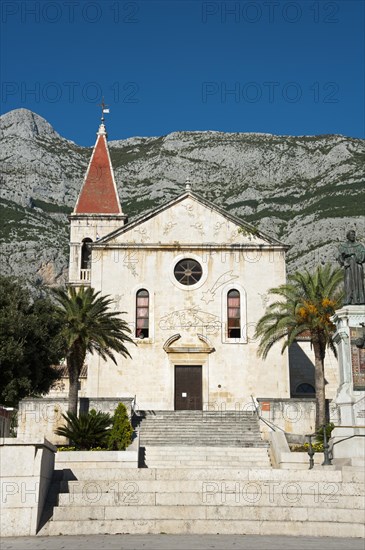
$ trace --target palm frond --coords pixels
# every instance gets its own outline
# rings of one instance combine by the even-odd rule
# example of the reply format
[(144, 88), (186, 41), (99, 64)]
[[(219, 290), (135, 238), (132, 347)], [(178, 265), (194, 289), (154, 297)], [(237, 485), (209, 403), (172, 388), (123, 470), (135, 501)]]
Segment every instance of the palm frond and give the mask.
[(258, 350), (258, 355), (266, 358), (268, 353), (274, 344), (282, 338), (286, 338), (282, 348), (282, 352), (289, 346), (303, 333), (308, 331), (312, 340), (314, 336), (320, 334), (320, 341), (332, 349), (332, 336), (334, 327), (329, 318), (341, 304), (342, 294), (340, 287), (342, 280), (342, 271), (329, 265), (319, 266), (312, 274), (307, 270), (289, 275), (287, 283), (275, 288), (270, 289), (269, 294), (275, 299), (267, 307), (265, 313), (258, 322), (256, 327), (255, 338), (260, 339)]

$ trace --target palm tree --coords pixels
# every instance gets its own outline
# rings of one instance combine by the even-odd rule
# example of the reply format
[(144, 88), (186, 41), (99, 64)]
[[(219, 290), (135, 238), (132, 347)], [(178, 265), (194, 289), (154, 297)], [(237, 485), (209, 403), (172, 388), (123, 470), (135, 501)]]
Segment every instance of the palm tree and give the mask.
[(69, 412), (62, 415), (67, 422), (67, 424), (56, 429), (55, 434), (68, 438), (75, 446), (77, 450), (89, 450), (93, 448), (106, 446), (112, 423), (112, 417), (106, 412), (92, 410), (87, 413), (81, 413), (78, 418), (77, 415)]
[(339, 268), (333, 268), (328, 264), (323, 267), (319, 266), (314, 273), (310, 273), (306, 270), (302, 273), (298, 272), (288, 277), (288, 282), (270, 290), (270, 294), (278, 296), (280, 298), (268, 306), (264, 315), (257, 324), (255, 336), (260, 339), (258, 355), (265, 358), (273, 345), (281, 339), (286, 337), (282, 347), (282, 353), (289, 346), (303, 333), (309, 333), (315, 359), (316, 418), (316, 430), (325, 423), (325, 391), (324, 360), (327, 346), (337, 355), (332, 338), (335, 328), (330, 318), (341, 305), (343, 290), (339, 288), (344, 276)]
[(108, 357), (116, 364), (113, 352), (117, 352), (124, 357), (131, 357), (124, 343), (134, 343), (128, 334), (132, 333), (126, 322), (119, 317), (120, 312), (110, 312), (109, 307), (113, 300), (108, 296), (99, 296), (101, 292), (95, 292), (94, 288), (81, 286), (78, 290), (71, 286), (68, 290), (58, 289), (53, 290), (57, 303), (57, 315), (62, 324), (62, 335), (64, 339), (64, 346), (69, 379), (69, 393), (68, 412), (77, 414), (78, 392), (78, 382), (80, 374), (87, 352), (97, 352), (105, 361)]

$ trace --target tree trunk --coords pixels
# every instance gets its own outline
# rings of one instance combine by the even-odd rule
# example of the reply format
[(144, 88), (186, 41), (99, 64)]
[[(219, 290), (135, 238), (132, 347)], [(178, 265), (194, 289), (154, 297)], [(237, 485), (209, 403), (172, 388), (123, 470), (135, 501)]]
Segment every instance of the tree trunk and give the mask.
[(76, 366), (71, 364), (71, 360), (70, 363), (68, 361), (69, 385), (68, 410), (68, 411), (77, 415), (78, 399), (78, 380), (79, 376), (78, 369), (74, 367)]
[(68, 412), (73, 412), (71, 413), (77, 414), (78, 402), (78, 385), (80, 373), (85, 360), (86, 350), (79, 340), (76, 340), (73, 345), (69, 355), (67, 358), (67, 363), (69, 378), (69, 391)]
[(319, 342), (313, 342), (313, 346), (315, 357), (315, 379), (316, 401), (316, 420), (315, 427), (316, 431), (320, 428), (326, 423), (325, 396), (325, 389), (324, 366), (324, 359)]

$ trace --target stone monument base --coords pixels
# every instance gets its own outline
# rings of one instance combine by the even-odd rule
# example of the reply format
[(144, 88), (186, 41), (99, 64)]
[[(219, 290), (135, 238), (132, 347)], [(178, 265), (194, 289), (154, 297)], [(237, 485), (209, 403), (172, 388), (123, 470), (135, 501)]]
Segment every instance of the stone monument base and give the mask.
[(365, 323), (365, 305), (348, 305), (336, 311), (332, 319), (337, 329), (333, 339), (337, 345), (340, 375), (340, 386), (335, 401), (339, 411), (339, 424), (332, 432), (331, 444), (333, 445), (333, 456), (337, 459), (365, 459)]

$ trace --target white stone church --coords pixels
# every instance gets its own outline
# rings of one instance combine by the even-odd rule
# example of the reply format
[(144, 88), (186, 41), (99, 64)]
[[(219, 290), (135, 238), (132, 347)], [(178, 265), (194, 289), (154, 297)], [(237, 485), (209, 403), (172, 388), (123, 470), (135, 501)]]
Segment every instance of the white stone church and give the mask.
[[(90, 397), (136, 397), (139, 408), (164, 410), (205, 409), (219, 404), (228, 410), (251, 403), (251, 396), (284, 399), (291, 398), (287, 352), (281, 355), (281, 345), (275, 345), (265, 361), (257, 357), (257, 343), (253, 338), (256, 324), (265, 311), (268, 301), (268, 290), (286, 281), (285, 254), (288, 247), (197, 195), (188, 183), (180, 196), (130, 222), (120, 203), (109, 154), (105, 127), (102, 123), (97, 134), (97, 139), (83, 184), (74, 210), (70, 217), (71, 229), (69, 283), (76, 286), (90, 285), (103, 295), (110, 295), (115, 301), (115, 310), (122, 311), (124, 319), (129, 323), (136, 345), (128, 347), (133, 359), (117, 358), (117, 367), (112, 361), (106, 362), (96, 355), (89, 356), (86, 395)], [(309, 372), (300, 381), (308, 386)]]

